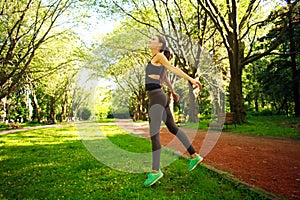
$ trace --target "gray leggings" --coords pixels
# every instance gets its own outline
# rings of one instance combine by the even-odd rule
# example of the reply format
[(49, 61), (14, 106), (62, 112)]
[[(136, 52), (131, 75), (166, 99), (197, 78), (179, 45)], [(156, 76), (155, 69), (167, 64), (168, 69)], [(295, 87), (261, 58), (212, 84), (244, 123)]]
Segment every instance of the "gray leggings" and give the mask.
[(148, 92), (150, 102), (149, 103), (149, 110), (148, 114), (149, 114), (150, 133), (152, 144), (152, 169), (157, 171), (160, 167), (160, 158), (161, 150), (160, 135), (159, 135), (161, 122), (163, 119), (169, 131), (173, 134), (177, 136), (177, 137), (185, 147), (188, 151), (191, 156), (195, 151), (188, 138), (182, 130), (178, 128), (175, 122), (170, 109), (167, 95), (160, 89), (156, 89)]

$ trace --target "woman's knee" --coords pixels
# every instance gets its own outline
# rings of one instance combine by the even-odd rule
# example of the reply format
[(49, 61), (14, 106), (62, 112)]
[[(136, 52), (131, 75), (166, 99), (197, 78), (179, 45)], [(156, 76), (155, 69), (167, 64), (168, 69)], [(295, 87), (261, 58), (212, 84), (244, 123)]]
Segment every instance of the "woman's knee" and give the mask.
[(156, 151), (157, 150), (161, 149), (161, 146), (159, 133), (156, 134), (152, 136), (151, 135), (152, 146), (152, 150)]
[(179, 129), (176, 125), (177, 124), (166, 124), (166, 125), (168, 129), (172, 134), (176, 135)]

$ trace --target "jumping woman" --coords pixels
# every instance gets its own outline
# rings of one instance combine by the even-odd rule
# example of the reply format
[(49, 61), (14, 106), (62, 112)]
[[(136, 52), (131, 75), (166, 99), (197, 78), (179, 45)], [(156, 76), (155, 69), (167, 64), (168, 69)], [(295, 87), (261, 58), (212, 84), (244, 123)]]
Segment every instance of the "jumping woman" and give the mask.
[(170, 83), (166, 76), (166, 70), (168, 69), (176, 75), (186, 79), (201, 90), (203, 85), (197, 80), (192, 78), (178, 68), (173, 66), (169, 61), (170, 54), (167, 50), (165, 39), (162, 36), (156, 35), (149, 41), (148, 46), (152, 54), (152, 58), (146, 67), (145, 82), (149, 98), (149, 111), (148, 113), (149, 117), (150, 133), (152, 145), (152, 172), (148, 173), (148, 177), (144, 183), (145, 186), (151, 186), (161, 178), (164, 176), (160, 168), (160, 157), (161, 151), (160, 134), (160, 129), (161, 121), (164, 121), (169, 131), (177, 137), (185, 147), (190, 155), (191, 159), (189, 164), (188, 171), (192, 170), (204, 159), (199, 155), (198, 155), (184, 132), (178, 128), (171, 113), (167, 96), (162, 89), (162, 83), (165, 81), (175, 100), (178, 99), (178, 95), (174, 92)]

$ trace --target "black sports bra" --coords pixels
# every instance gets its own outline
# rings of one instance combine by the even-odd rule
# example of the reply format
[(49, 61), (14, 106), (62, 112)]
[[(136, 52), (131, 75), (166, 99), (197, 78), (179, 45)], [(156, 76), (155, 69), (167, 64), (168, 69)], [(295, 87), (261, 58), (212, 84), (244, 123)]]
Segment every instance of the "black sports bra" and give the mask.
[(149, 75), (159, 75), (161, 79), (162, 78), (164, 71), (165, 66), (156, 66), (151, 63), (151, 61), (147, 64), (146, 69), (145, 80), (146, 90), (152, 90), (156, 89), (161, 88), (161, 85), (160, 80), (154, 79), (149, 77)]

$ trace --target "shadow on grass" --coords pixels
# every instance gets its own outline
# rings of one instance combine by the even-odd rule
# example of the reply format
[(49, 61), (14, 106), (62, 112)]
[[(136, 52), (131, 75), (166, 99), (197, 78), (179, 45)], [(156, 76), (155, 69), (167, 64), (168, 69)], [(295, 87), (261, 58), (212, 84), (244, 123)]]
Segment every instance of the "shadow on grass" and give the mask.
[[(198, 167), (191, 173), (185, 172), (188, 165), (185, 159), (180, 158), (167, 167), (162, 169), (165, 175), (156, 185), (150, 188), (144, 188), (143, 183), (147, 174), (129, 173), (118, 171), (108, 167), (95, 159), (87, 150), (72, 128), (64, 129), (38, 130), (6, 135), (0, 137), (0, 162), (1, 166), (0, 171), (0, 198), (3, 199), (267, 199), (263, 195), (250, 190), (242, 185), (231, 182), (223, 175), (217, 174), (203, 167)], [(123, 148), (127, 148), (125, 144), (130, 143), (129, 148), (134, 149), (134, 145), (141, 145), (148, 149), (150, 144), (149, 141), (140, 143), (144, 139), (133, 137), (130, 135), (113, 135), (110, 139), (116, 143), (120, 143)]]

